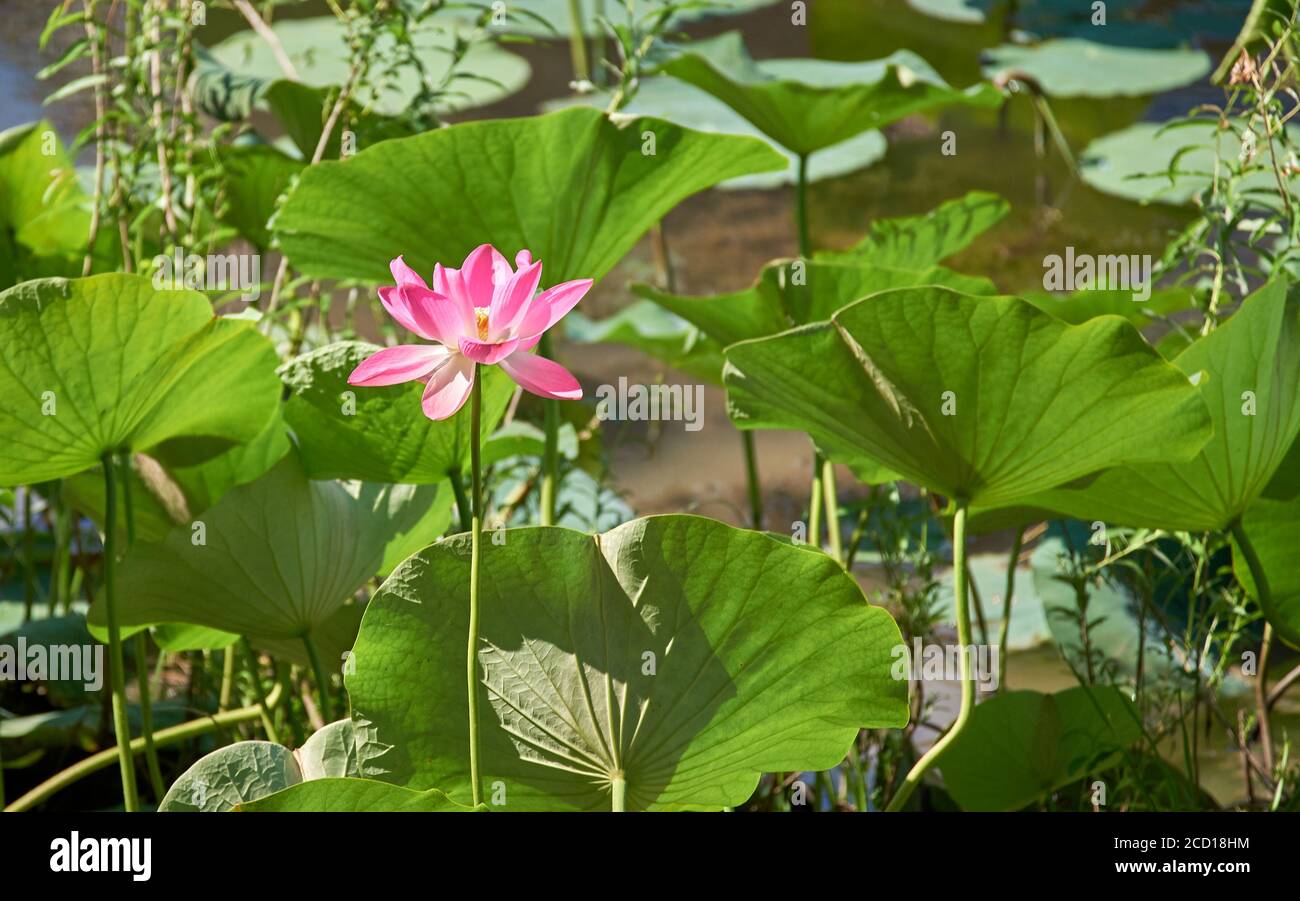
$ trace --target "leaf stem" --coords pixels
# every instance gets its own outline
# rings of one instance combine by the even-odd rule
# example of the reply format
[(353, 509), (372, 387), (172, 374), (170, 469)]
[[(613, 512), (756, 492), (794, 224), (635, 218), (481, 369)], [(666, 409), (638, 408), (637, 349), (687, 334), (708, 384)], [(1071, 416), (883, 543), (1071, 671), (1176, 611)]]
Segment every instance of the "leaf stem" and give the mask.
[(472, 502), (470, 600), (466, 661), (466, 679), (468, 714), (470, 771), (473, 807), (480, 806), (481, 800), (479, 761), (478, 710), (478, 683), (477, 660), (479, 617), (479, 600), (482, 526), (481, 427), (481, 393), (482, 373), (476, 363), (471, 392), (471, 444)]
[(127, 812), (136, 812), (139, 808), (124, 685), (124, 659), (117, 607), (116, 584), (116, 553), (117, 509), (115, 467), (112, 453), (106, 453), (100, 458), (104, 475), (105, 500), (104, 562), (106, 615), (109, 641), (111, 701), (118, 760), (121, 772), (124, 806)]
[(761, 486), (757, 462), (755, 442), (753, 432), (748, 430), (741, 430), (740, 434), (742, 439), (746, 469), (748, 491), (752, 520), (752, 527), (756, 530), (763, 530), (763, 508)]
[(975, 685), (970, 668), (970, 645), (971, 639), (970, 616), (967, 600), (966, 553), (965, 541), (967, 510), (966, 502), (958, 502), (953, 522), (953, 536), (954, 556), (953, 567), (961, 691), (961, 702), (958, 716), (949, 728), (914, 765), (886, 807), (886, 812), (895, 812), (903, 808), (924, 776), (942, 753), (961, 733), (968, 722), (975, 703)]
[(623, 774), (620, 772), (612, 775), (611, 780), (612, 802), (612, 812), (626, 812), (626, 781)]
[[(152, 703), (147, 665), (148, 653), (148, 629), (135, 633), (133, 649), (141, 718), (141, 725), (145, 748), (146, 769), (149, 777), (151, 788), (157, 801), (161, 802), (166, 790), (162, 777), (153, 735)], [(128, 549), (134, 545), (136, 537), (134, 507), (131, 489), (131, 458), (129, 453), (123, 452), (117, 456), (122, 473), (123, 491), (123, 510), (126, 527)]]
[[(1271, 775), (1274, 769), (1274, 752), (1271, 731), (1270, 706), (1267, 701), (1267, 669), (1273, 637), (1272, 623), (1266, 620), (1255, 680), (1255, 694), (1257, 713), (1264, 767)], [(1272, 597), (1267, 575), (1260, 559), (1247, 533), (1238, 520), (1230, 527), (1231, 535), (1241, 549), (1255, 584), (1257, 599), (1266, 616), (1272, 608)]]
[(823, 460), (820, 453), (814, 451), (813, 476), (810, 496), (808, 529), (809, 533), (807, 539), (809, 546), (821, 549), (821, 523), (824, 494), (822, 481), (823, 475)]
[(808, 154), (801, 154), (798, 158), (798, 176), (796, 188), (796, 216), (799, 253), (802, 258), (807, 259), (811, 257), (811, 245), (807, 203), (808, 175)]
[[(541, 526), (555, 525), (557, 483), (558, 479), (558, 455), (559, 405), (557, 400), (548, 399), (544, 402), (544, 449), (540, 490), (539, 519)], [(553, 359), (550, 334), (546, 333), (542, 337), (539, 348), (539, 353), (548, 359)]]
[(463, 481), (460, 472), (455, 469), (448, 470), (448, 476), (456, 503), (462, 531), (469, 532), (472, 528), (472, 512), (468, 498), (465, 492)]
[(315, 644), (309, 633), (304, 633), (302, 640), (319, 690), (321, 701), (321, 714), (326, 725), (334, 721), (331, 693), (331, 683), (328, 671), (324, 668)]
[(575, 81), (584, 81), (589, 79), (590, 71), (581, 5), (581, 0), (568, 0), (568, 9), (571, 23), (570, 40), (570, 51)]
[(843, 565), (844, 561), (839, 516), (839, 512), (834, 465), (830, 460), (824, 460), (822, 464), (822, 482), (824, 491), (825, 515), (830, 551), (835, 560)]
[(1017, 530), (1009, 556), (1007, 576), (998, 646), (998, 691), (1004, 690), (1006, 671), (1007, 651), (1016, 569), (1023, 543), (1024, 528)]

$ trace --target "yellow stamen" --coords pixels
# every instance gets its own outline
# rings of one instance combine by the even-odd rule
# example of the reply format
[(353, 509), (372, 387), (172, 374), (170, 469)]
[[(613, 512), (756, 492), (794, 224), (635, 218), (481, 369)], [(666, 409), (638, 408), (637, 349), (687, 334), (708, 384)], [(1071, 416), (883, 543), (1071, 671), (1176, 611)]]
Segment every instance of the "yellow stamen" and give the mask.
[(476, 307), (475, 311), (477, 332), (479, 341), (486, 341), (488, 337), (489, 309), (484, 307)]

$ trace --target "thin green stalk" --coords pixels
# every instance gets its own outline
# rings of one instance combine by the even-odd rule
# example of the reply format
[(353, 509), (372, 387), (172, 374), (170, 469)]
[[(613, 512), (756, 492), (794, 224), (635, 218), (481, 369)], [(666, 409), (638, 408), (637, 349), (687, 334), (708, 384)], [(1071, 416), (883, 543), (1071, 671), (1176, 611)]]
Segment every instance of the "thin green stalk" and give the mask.
[(22, 566), (24, 577), (24, 622), (30, 621), (33, 617), (36, 594), (36, 588), (32, 515), (32, 488), (29, 484), (23, 488), (23, 507)]
[(54, 610), (68, 607), (71, 579), (71, 513), (64, 498), (63, 483), (58, 481), (53, 493), (54, 505), (54, 538), (55, 542), (50, 591), (48, 595), (48, 608), (50, 615), (54, 615)]
[(808, 545), (817, 548), (821, 548), (821, 522), (824, 493), (822, 482), (823, 472), (823, 461), (820, 453), (814, 453), (813, 474), (809, 510), (809, 524)]
[[(860, 510), (853, 530), (850, 537), (845, 559), (845, 568), (851, 570), (864, 538), (869, 521), (872, 503), (869, 501), (867, 506)], [(872, 486), (872, 497), (874, 497), (874, 486)]]
[(808, 155), (799, 155), (798, 162), (798, 178), (796, 188), (796, 213), (799, 253), (801, 257), (808, 259), (811, 255), (811, 245), (807, 203), (808, 183)]
[(321, 699), (321, 714), (326, 724), (334, 722), (331, 684), (328, 671), (324, 668), (317, 649), (309, 634), (304, 634), (302, 638), (318, 689)]
[(267, 697), (262, 683), (258, 665), (258, 655), (247, 638), (243, 637), (240, 642), (247, 658), (250, 678), (254, 697), (261, 711), (261, 722), (269, 740), (274, 743), (279, 743), (278, 735), (270, 715), (270, 709), (267, 703)]
[(101, 460), (104, 476), (105, 498), (104, 566), (105, 578), (104, 590), (109, 643), (111, 701), (115, 736), (122, 783), (124, 806), (127, 812), (136, 812), (139, 808), (133, 760), (131, 754), (131, 742), (124, 684), (124, 659), (117, 607), (116, 584), (116, 511), (117, 507), (115, 469), (112, 453), (105, 453)]
[(903, 809), (918, 785), (939, 756), (964, 730), (975, 704), (975, 684), (970, 668), (970, 652), (971, 638), (970, 615), (967, 602), (966, 554), (965, 542), (967, 509), (966, 502), (958, 502), (953, 522), (953, 538), (954, 556), (953, 567), (961, 689), (961, 702), (958, 716), (951, 726), (913, 766), (887, 806), (885, 811), (892, 812)]
[[(555, 525), (556, 497), (559, 465), (558, 436), (560, 421), (559, 401), (546, 398), (544, 402), (544, 449), (540, 493), (539, 516), (540, 524), (544, 526)], [(550, 333), (542, 335), (539, 352), (548, 359), (553, 359)]]
[(830, 460), (824, 460), (822, 471), (822, 480), (825, 498), (825, 515), (831, 555), (839, 562), (844, 562), (839, 516), (839, 511), (834, 466)]
[(235, 672), (233, 646), (223, 649), (223, 656), (222, 679), (219, 692), (218, 703), (219, 710), (223, 711), (231, 707), (234, 685)]
[(477, 660), (479, 617), (479, 601), (482, 525), (481, 445), (481, 390), (482, 376), (476, 363), (471, 394), (471, 459), (473, 518), (471, 533), (470, 603), (466, 661), (470, 770), (473, 806), (477, 807), (481, 802), (479, 762), (478, 713), (478, 683)]
[(462, 531), (470, 531), (472, 526), (472, 513), (468, 499), (465, 492), (462, 477), (458, 470), (453, 469), (448, 472), (448, 476), (455, 499)]
[(626, 812), (626, 780), (622, 773), (615, 773), (611, 779), (612, 805), (612, 812)]
[(1009, 555), (1006, 588), (1004, 598), (1002, 620), (1000, 627), (998, 665), (998, 690), (1003, 691), (1005, 685), (1008, 638), (1017, 563), (1022, 549), (1024, 530), (1018, 529)]
[(581, 0), (568, 0), (568, 7), (571, 25), (570, 40), (570, 51), (575, 81), (584, 81), (590, 79), (590, 68), (588, 60), (588, 53), (584, 31), (581, 4)]
[[(134, 653), (137, 685), (139, 696), (142, 732), (145, 748), (146, 768), (155, 799), (160, 802), (166, 793), (153, 736), (152, 703), (147, 665), (148, 653), (148, 630), (142, 630), (134, 636)], [(131, 459), (128, 452), (119, 454), (119, 461), (122, 471), (123, 493), (123, 509), (126, 528), (128, 549), (135, 544), (136, 533), (133, 500), (131, 489)]]
[[(4, 812), (20, 812), (29, 810), (71, 785), (111, 765), (119, 753), (117, 749), (109, 749), (92, 755), (57, 773), (17, 799), (6, 808)], [(256, 719), (260, 710), (257, 705), (216, 714), (159, 730), (155, 736), (156, 745), (162, 747), (170, 746), (229, 726)], [(142, 754), (146, 746), (142, 737), (129, 742), (128, 754)], [(284, 694), (278, 685), (265, 702), (273, 709)]]
[[(1271, 731), (1271, 721), (1267, 687), (1267, 669), (1273, 637), (1272, 623), (1266, 622), (1258, 661), (1255, 683), (1255, 695), (1258, 721), (1264, 765), (1271, 777), (1274, 766), (1274, 752)], [(1257, 599), (1262, 610), (1269, 611), (1272, 607), (1272, 595), (1266, 572), (1248, 535), (1238, 521), (1231, 526), (1231, 534), (1243, 553), (1255, 584)]]
[(752, 520), (752, 527), (757, 530), (763, 530), (763, 511), (761, 487), (758, 469), (755, 443), (753, 432), (742, 429), (741, 433), (746, 469), (748, 491)]

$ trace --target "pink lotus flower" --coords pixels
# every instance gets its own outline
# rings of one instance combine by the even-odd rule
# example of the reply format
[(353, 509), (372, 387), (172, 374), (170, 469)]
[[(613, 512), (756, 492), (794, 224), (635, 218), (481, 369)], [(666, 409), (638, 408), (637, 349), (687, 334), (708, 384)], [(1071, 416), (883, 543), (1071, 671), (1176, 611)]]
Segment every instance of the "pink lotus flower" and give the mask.
[(421, 403), (426, 416), (434, 420), (450, 418), (464, 405), (473, 385), (477, 364), (500, 366), (515, 382), (531, 393), (550, 399), (580, 399), (582, 386), (563, 366), (531, 352), (547, 329), (560, 320), (592, 288), (592, 279), (569, 281), (536, 294), (542, 271), (541, 261), (533, 262), (529, 250), (518, 252), (515, 269), (492, 245), (483, 244), (470, 253), (459, 270), (435, 265), (432, 290), (399, 256), (389, 264), (397, 285), (379, 288), (381, 303), (399, 324), (422, 338), (439, 343), (403, 345), (382, 349), (364, 360), (348, 377), (349, 384), (359, 386), (386, 386), (415, 380), (427, 384)]

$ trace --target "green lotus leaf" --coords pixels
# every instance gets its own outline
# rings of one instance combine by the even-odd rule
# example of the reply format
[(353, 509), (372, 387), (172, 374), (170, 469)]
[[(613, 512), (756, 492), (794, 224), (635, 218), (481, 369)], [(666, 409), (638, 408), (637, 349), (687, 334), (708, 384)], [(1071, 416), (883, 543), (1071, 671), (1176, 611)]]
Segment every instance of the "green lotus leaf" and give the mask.
[(1079, 686), (1052, 694), (1029, 691), (1004, 692), (976, 706), (967, 725), (936, 761), (948, 793), (965, 809), (975, 811), (1016, 811), (1057, 789), (1112, 765), (1118, 753), (1141, 739), (1141, 722), (1131, 701), (1117, 689), (1107, 686)]
[(1199, 80), (1209, 72), (1211, 63), (1207, 53), (1196, 49), (1115, 46), (1081, 38), (1050, 39), (1031, 46), (1009, 44), (986, 50), (985, 75), (991, 78), (1003, 71), (1012, 70), (1034, 79), (1045, 93), (1053, 97), (1081, 97), (1102, 98), (1159, 94)]
[(296, 751), (266, 741), (242, 741), (219, 748), (197, 761), (174, 782), (159, 805), (159, 812), (222, 812), (269, 796), (289, 787), (316, 780), (352, 777), (357, 775), (354, 731), (350, 719), (327, 724), (316, 732)]
[[(119, 620), (124, 628), (159, 623), (189, 623), (243, 635), (283, 639), (300, 638), (328, 621), (361, 586), (379, 571), (388, 542), (420, 519), (435, 488), (308, 481), (296, 454), (288, 456), (257, 481), (232, 489), (194, 525), (181, 525), (156, 544), (137, 542), (123, 559), (118, 578)], [(104, 627), (104, 605), (95, 603), (88, 618), (93, 626)]]
[[(83, 251), (88, 239), (90, 218), (88, 199), (78, 184), (74, 165), (49, 121), (42, 121), (0, 131), (0, 253), (9, 245), (6, 236), (35, 255), (63, 257)], [(0, 274), (6, 274), (4, 263), (0, 260)]]
[(1153, 289), (1147, 301), (1135, 300), (1133, 291), (1119, 290), (1083, 290), (1062, 294), (1039, 291), (1025, 292), (1021, 298), (1042, 310), (1070, 324), (1079, 324), (1105, 314), (1121, 316), (1140, 327), (1156, 317), (1192, 308), (1194, 304), (1191, 291), (1184, 288)]
[(1104, 317), (1070, 327), (1015, 297), (968, 297), (943, 288), (923, 287), (881, 293), (838, 311), (831, 320), (729, 347), (724, 375), (731, 417), (738, 427), (791, 429), (807, 432), (833, 459), (873, 461), (939, 493), (974, 506), (1012, 505), (1037, 492), (1121, 462), (1191, 458), (1210, 436), (1210, 419), (1188, 377), (1159, 358), (1130, 324), (1114, 317)]
[(872, 224), (866, 236), (849, 250), (817, 253), (817, 258), (833, 261), (868, 263), (900, 269), (926, 269), (969, 246), (976, 238), (1004, 218), (1010, 210), (1010, 205), (1002, 198), (989, 192), (973, 191), (961, 197), (946, 201), (924, 215), (878, 220)]
[(160, 802), (159, 812), (225, 812), (243, 802), (261, 798), (303, 781), (302, 773), (292, 751), (280, 745), (263, 741), (242, 741), (217, 749), (199, 760), (177, 779)]
[[(891, 652), (901, 643), (898, 628), (884, 610), (867, 604), (857, 583), (825, 554), (704, 518), (672, 515), (639, 519), (597, 536), (555, 527), (507, 530), (505, 544), (485, 546), (478, 657), (482, 780), (487, 797), (497, 792), (497, 809), (609, 810), (611, 779), (623, 775), (628, 809), (718, 809), (747, 800), (763, 771), (821, 770), (838, 764), (861, 727), (899, 727), (907, 721), (907, 682), (891, 677)], [(354, 650), (355, 672), (346, 676), (365, 774), (418, 790), (441, 784), (455, 800), (469, 797), (464, 672), (471, 542), (459, 535), (417, 554), (396, 571), (373, 598)]]
[[(753, 137), (763, 140), (788, 158), (786, 170), (739, 176), (717, 186), (725, 190), (769, 189), (796, 184), (798, 177), (798, 162), (796, 157), (775, 143), (756, 127), (720, 100), (691, 84), (664, 75), (641, 80), (634, 96), (621, 110), (624, 114), (659, 118), (700, 131)], [(838, 177), (866, 168), (883, 158), (887, 150), (887, 142), (882, 132), (870, 130), (814, 153), (809, 160), (807, 178), (810, 183)], [(549, 108), (560, 108), (578, 103), (602, 109), (609, 107), (609, 91), (600, 91), (550, 104)]]
[[(1242, 526), (1262, 565), (1271, 597), (1261, 605), (1266, 618), (1289, 644), (1300, 649), (1300, 566), (1295, 565), (1300, 556), (1300, 496), (1285, 500), (1262, 497), (1253, 502), (1242, 519)], [(1258, 587), (1238, 543), (1233, 541), (1234, 570), (1239, 581), (1251, 596), (1259, 599)]]
[(304, 782), (258, 800), (237, 804), (235, 810), (241, 812), (314, 812), (337, 813), (387, 812), (473, 812), (473, 808), (453, 801), (444, 793), (435, 789), (419, 792), (370, 779), (336, 778)]
[(778, 144), (797, 155), (808, 155), (872, 129), (879, 129), (903, 117), (957, 103), (996, 108), (1002, 102), (1001, 93), (990, 84), (980, 84), (964, 91), (949, 87), (923, 59), (906, 50), (879, 60), (851, 63), (804, 59), (765, 60), (760, 64), (750, 58), (738, 33), (730, 33), (715, 40), (703, 50), (689, 48), (663, 65), (661, 71), (716, 96)]
[(1183, 462), (1132, 464), (1098, 473), (1095, 477), (1035, 495), (1030, 502), (1082, 519), (1120, 525), (1194, 531), (1225, 530), (1238, 521), (1276, 474), (1300, 431), (1300, 290), (1277, 278), (1249, 297), (1234, 315), (1208, 335), (1197, 340), (1171, 362), (1190, 377), (1202, 373), (1197, 386), (1213, 423), (1214, 435), (1195, 457)]
[(46, 279), (23, 283), (0, 294), (0, 342), (6, 349), (0, 372), (0, 484), (32, 483), (75, 474), (96, 465), (105, 453), (127, 450), (164, 455), (175, 463), (198, 463), (262, 433), (280, 401), (273, 346), (248, 321), (214, 317), (208, 299), (194, 291), (156, 290), (148, 278), (111, 273), (74, 280)]
[[(785, 158), (757, 139), (697, 132), (654, 118), (610, 118), (595, 110), (578, 107), (529, 118), (467, 122), (412, 137), (385, 141), (344, 160), (309, 167), (277, 216), (273, 228), (286, 254), (298, 269), (315, 277), (354, 278), (376, 283), (389, 283), (388, 261), (400, 254), (419, 272), (430, 274), (436, 261), (455, 266), (477, 245), (489, 241), (509, 256), (526, 247), (543, 265), (546, 285), (578, 278), (600, 278), (628, 252), (642, 234), (685, 197), (736, 176), (785, 168)], [(410, 173), (439, 172), (439, 178), (418, 178)], [(457, 210), (456, 216), (438, 215), (438, 210)]]
[[(263, 145), (225, 147), (220, 155), (226, 199), (218, 217), (260, 250), (265, 251), (271, 246), (271, 235), (268, 224), (276, 209), (278, 200), (287, 190), (295, 177), (305, 166), (304, 161), (292, 159), (274, 147)], [(315, 112), (319, 119), (319, 106)]]
[(936, 285), (973, 295), (996, 294), (996, 287), (986, 278), (962, 275), (938, 266), (915, 270), (891, 268), (875, 264), (822, 261), (778, 260), (766, 265), (752, 286), (739, 292), (707, 297), (693, 297), (672, 294), (644, 284), (633, 285), (633, 292), (652, 301), (697, 326), (708, 337), (725, 346), (743, 340), (771, 335), (798, 324), (830, 319), (837, 310), (868, 295), (904, 287)]
[[(437, 85), (450, 73), (452, 79), (434, 105), (443, 114), (499, 101), (522, 88), (532, 74), (526, 60), (487, 41), (471, 42), (451, 73), (455, 43), (467, 37), (462, 24), (440, 17), (411, 30), (412, 49), (418, 62), (389, 64), (384, 78), (376, 81), (372, 94), (361, 98), (368, 108), (387, 116), (404, 112), (420, 92), (422, 78), (430, 85)], [(347, 24), (330, 15), (304, 19), (281, 19), (271, 26), (297, 76), (293, 79), (311, 87), (342, 86), (348, 78), (351, 49)], [(254, 82), (257, 95), (273, 83), (287, 77), (268, 41), (252, 30), (238, 32), (209, 49), (200, 74), (214, 70), (236, 76), (240, 83)], [(370, 52), (377, 58), (399, 59), (394, 38), (382, 29)]]
[[(279, 371), (289, 393), (284, 405), (284, 418), (295, 434), (306, 472), (315, 479), (342, 478), (376, 482), (426, 484), (441, 482), (453, 471), (459, 473), (469, 460), (471, 412), (469, 404), (448, 420), (434, 421), (425, 418), (420, 403), (424, 385), (414, 382), (380, 388), (348, 386), (347, 377), (357, 365), (379, 348), (362, 342), (338, 342), (310, 352), (285, 363)], [(515, 386), (497, 366), (484, 369), (482, 424), (484, 432), (490, 431), (504, 414)]]

